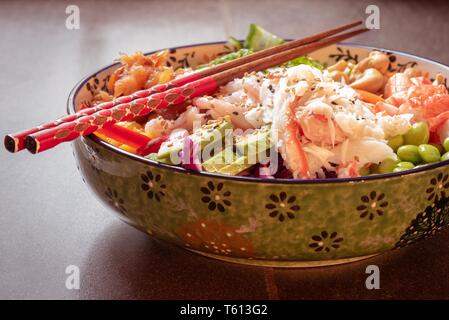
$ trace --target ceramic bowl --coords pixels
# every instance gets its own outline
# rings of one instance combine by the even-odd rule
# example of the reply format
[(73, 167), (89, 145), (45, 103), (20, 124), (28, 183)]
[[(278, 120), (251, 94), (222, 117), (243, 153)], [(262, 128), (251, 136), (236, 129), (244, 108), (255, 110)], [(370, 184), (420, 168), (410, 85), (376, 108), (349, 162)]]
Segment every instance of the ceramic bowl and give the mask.
[[(84, 180), (101, 201), (114, 210), (123, 221), (159, 239), (207, 256), (239, 263), (272, 266), (316, 266), (338, 264), (362, 259), (408, 245), (433, 234), (449, 224), (449, 172), (448, 161), (405, 172), (348, 179), (333, 179), (306, 181), (282, 180), (268, 180), (244, 177), (230, 177), (213, 174), (192, 173), (181, 168), (156, 163), (119, 149), (93, 136), (88, 136), (73, 143), (74, 153)], [(169, 64), (175, 67), (195, 66), (229, 50), (224, 43), (209, 43), (170, 49)], [(112, 64), (85, 78), (73, 89), (68, 101), (69, 112), (73, 113), (82, 102), (89, 101), (99, 89), (104, 88), (109, 76), (119, 65)], [(328, 65), (343, 59), (357, 63), (375, 48), (350, 44), (338, 44), (317, 51), (310, 56)], [(449, 68), (434, 61), (395, 51), (380, 49), (389, 55), (390, 62), (389, 69), (401, 71), (410, 66), (416, 66), (434, 75), (439, 71), (448, 78)]]

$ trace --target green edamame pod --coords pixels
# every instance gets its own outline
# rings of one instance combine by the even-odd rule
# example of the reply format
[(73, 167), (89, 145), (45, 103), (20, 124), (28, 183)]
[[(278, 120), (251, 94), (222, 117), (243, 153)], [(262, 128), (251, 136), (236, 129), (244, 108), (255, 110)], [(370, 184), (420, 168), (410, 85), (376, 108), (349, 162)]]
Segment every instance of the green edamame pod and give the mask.
[(382, 174), (389, 173), (393, 172), (394, 169), (397, 165), (399, 161), (397, 159), (387, 158), (380, 163), (377, 169), (378, 172)]
[(409, 169), (413, 169), (415, 167), (413, 163), (405, 161), (404, 161), (397, 163), (397, 167), (398, 167)]
[(441, 155), (439, 151), (435, 146), (428, 144), (421, 144), (418, 148), (419, 154), (420, 156), (426, 163), (430, 163), (439, 161), (441, 157)]
[(443, 141), (443, 146), (446, 152), (449, 152), (449, 137), (445, 138), (444, 143)]
[(399, 148), (397, 152), (398, 157), (403, 161), (411, 162), (416, 165), (417, 164), (419, 164), (422, 160), (419, 151), (418, 147), (414, 145), (404, 145), (400, 147)]
[(429, 139), (429, 130), (428, 126), (426, 122), (419, 122), (412, 125), (412, 126), (409, 130), (404, 136), (404, 143), (407, 145), (413, 145), (417, 146), (421, 144), (427, 144)]
[(404, 144), (404, 138), (402, 135), (398, 135), (388, 140), (388, 145), (392, 148), (394, 152), (396, 152), (398, 148)]
[(431, 143), (429, 144), (435, 147), (439, 150), (440, 154), (444, 154), (446, 152), (442, 144), (435, 143)]
[(398, 172), (412, 169), (414, 168), (414, 164), (410, 162), (404, 161), (403, 162), (399, 162), (395, 168), (394, 168), (393, 172)]
[(449, 152), (447, 152), (443, 154), (440, 159), (442, 161), (449, 160)]

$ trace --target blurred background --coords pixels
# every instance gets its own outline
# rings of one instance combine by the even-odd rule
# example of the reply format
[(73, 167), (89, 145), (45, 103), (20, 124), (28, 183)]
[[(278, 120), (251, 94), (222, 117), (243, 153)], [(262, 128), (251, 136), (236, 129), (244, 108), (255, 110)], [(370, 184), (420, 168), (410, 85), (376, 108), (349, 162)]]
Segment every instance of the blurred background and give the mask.
[[(322, 270), (278, 270), (243, 267), (213, 261), (173, 248), (158, 244), (146, 236), (118, 221), (91, 195), (79, 177), (69, 144), (34, 157), (25, 152), (13, 156), (0, 150), (0, 298), (236, 298), (437, 298), (448, 297), (449, 281), (445, 275), (449, 253), (447, 232), (434, 239), (394, 254), (387, 254), (369, 261), (380, 266), (383, 273), (382, 291), (367, 291), (364, 285), (366, 262)], [(250, 23), (255, 23), (284, 38), (296, 38), (357, 19), (366, 19), (365, 8), (371, 4), (379, 6), (381, 28), (353, 39), (352, 42), (405, 51), (449, 64), (449, 1), (385, 1), (363, 0), (290, 1), (242, 0), (87, 1), (73, 0), (69, 1), (0, 1), (0, 71), (0, 128), (2, 135), (54, 118), (65, 113), (66, 100), (70, 90), (82, 77), (115, 59), (120, 52), (147, 51), (196, 43), (224, 40), (230, 35), (243, 39)], [(68, 291), (65, 287), (65, 267), (71, 264), (79, 266), (81, 271), (81, 290)], [(80, 29), (68, 30), (65, 24), (68, 15), (64, 12), (69, 4), (80, 8)]]

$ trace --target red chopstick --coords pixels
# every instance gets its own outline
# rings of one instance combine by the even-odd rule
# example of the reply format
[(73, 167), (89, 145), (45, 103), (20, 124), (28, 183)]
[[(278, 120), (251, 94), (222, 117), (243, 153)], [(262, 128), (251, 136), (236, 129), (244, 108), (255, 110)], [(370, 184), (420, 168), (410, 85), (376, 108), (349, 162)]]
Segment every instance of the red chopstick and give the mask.
[(119, 125), (111, 125), (111, 126), (98, 129), (96, 132), (100, 134), (104, 135), (117, 141), (121, 143), (137, 149), (146, 146), (151, 140), (150, 138), (142, 134)]
[(171, 89), (161, 93), (154, 94), (148, 97), (136, 99), (131, 102), (118, 105), (110, 109), (102, 110), (91, 115), (81, 117), (69, 123), (65, 123), (55, 127), (29, 135), (26, 139), (26, 147), (32, 153), (36, 153), (44, 151), (54, 147), (63, 142), (71, 141), (81, 136), (88, 135), (101, 128), (109, 126), (120, 121), (129, 121), (136, 117), (146, 115), (155, 110), (166, 108), (172, 105), (178, 104), (199, 96), (211, 94), (220, 86), (236, 78), (244, 76), (248, 72), (263, 70), (283, 63), (297, 57), (311, 52), (315, 50), (365, 32), (369, 29), (361, 29), (355, 31), (349, 32), (285, 51), (279, 53), (268, 57), (253, 61), (248, 63), (186, 84), (182, 86)]
[(153, 153), (158, 151), (162, 143), (168, 139), (168, 135), (160, 137), (153, 139), (151, 139), (145, 135), (122, 126), (116, 124), (105, 128), (106, 127), (99, 129), (94, 133), (98, 133), (114, 140), (122, 144), (124, 144), (133, 148), (136, 150), (136, 154), (143, 156)]
[(74, 114), (67, 115), (57, 119), (57, 120), (45, 123), (33, 128), (7, 135), (5, 138), (5, 146), (7, 150), (14, 153), (23, 150), (25, 147), (25, 140), (27, 136), (44, 130), (54, 128), (62, 124), (71, 122), (84, 116), (93, 114), (102, 110), (106, 110), (118, 105), (125, 103), (128, 103), (136, 99), (147, 97), (153, 94), (166, 91), (171, 88), (177, 87), (196, 80), (200, 78), (200, 74), (193, 73), (184, 77), (178, 78), (166, 83), (154, 86), (149, 89), (140, 90), (130, 95), (119, 97), (111, 101), (101, 103), (93, 107), (83, 109)]
[(54, 121), (48, 122), (33, 128), (5, 136), (5, 146), (8, 151), (13, 152), (22, 151), (25, 147), (25, 141), (26, 137), (37, 132), (56, 127), (64, 123), (68, 123), (74, 121), (79, 118), (84, 116), (93, 114), (102, 110), (108, 109), (124, 103), (129, 103), (135, 99), (144, 98), (156, 93), (163, 92), (171, 88), (177, 87), (194, 81), (258, 59), (315, 41), (335, 34), (361, 24), (361, 21), (357, 21), (344, 25), (301, 39), (291, 41), (279, 46), (266, 49), (241, 58), (224, 63), (171, 81), (165, 84), (155, 86), (149, 89), (141, 90), (134, 93), (132, 95), (120, 97), (109, 102), (102, 103), (94, 107), (88, 108), (71, 115), (64, 116)]

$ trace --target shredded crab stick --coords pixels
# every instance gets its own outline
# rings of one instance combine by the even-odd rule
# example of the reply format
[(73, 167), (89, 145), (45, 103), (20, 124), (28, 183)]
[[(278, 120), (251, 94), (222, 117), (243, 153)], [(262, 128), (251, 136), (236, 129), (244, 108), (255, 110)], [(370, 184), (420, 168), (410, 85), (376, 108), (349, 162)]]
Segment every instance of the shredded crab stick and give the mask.
[[(302, 178), (306, 179), (310, 179), (310, 173), (308, 165), (307, 157), (302, 146), (299, 136), (300, 132), (300, 128), (295, 118), (295, 107), (300, 99), (297, 96), (287, 110), (287, 116), (285, 136), (286, 152), (290, 154), (292, 158), (296, 158), (298, 161), (295, 165), (297, 165)], [(294, 172), (295, 168), (292, 168)]]
[(348, 166), (348, 173), (350, 177), (358, 177), (359, 175), (359, 170), (358, 170), (356, 162), (352, 161)]

